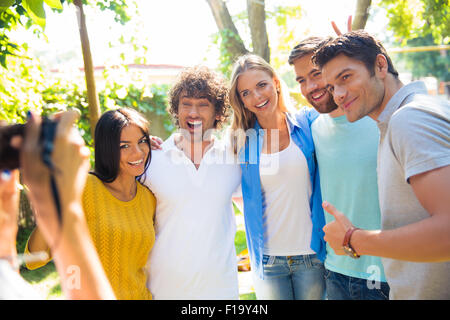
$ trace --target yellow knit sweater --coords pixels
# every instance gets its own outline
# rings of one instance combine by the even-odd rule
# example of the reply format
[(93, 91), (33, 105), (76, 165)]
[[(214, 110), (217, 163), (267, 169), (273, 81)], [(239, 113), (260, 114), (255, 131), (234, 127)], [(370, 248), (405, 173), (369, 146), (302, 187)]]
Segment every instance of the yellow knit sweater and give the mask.
[[(83, 206), (87, 222), (93, 242), (96, 248), (105, 271), (117, 298), (130, 300), (137, 299), (151, 299), (151, 294), (146, 285), (147, 276), (145, 272), (145, 266), (151, 249), (155, 240), (153, 221), (156, 203), (155, 197), (148, 189), (139, 183), (137, 185), (137, 192), (135, 198), (127, 202), (121, 201), (114, 197), (98, 178), (89, 174), (83, 196)], [(48, 262), (26, 266), (32, 269), (37, 268)], [(25, 250), (26, 254), (28, 250), (28, 243)]]

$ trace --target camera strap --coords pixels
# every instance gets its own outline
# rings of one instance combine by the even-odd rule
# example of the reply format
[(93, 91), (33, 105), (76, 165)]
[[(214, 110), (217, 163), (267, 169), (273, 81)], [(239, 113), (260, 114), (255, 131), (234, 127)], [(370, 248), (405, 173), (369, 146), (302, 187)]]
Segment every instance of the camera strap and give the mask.
[(54, 172), (51, 172), (50, 177), (51, 188), (52, 194), (55, 204), (58, 216), (59, 221), (62, 226), (62, 211), (61, 206), (60, 199), (56, 183), (53, 173)]

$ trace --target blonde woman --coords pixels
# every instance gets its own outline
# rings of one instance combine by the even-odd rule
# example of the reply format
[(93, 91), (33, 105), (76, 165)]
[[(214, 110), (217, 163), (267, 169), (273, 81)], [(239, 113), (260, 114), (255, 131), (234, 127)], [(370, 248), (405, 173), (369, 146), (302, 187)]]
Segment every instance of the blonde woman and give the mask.
[(257, 55), (244, 55), (235, 63), (231, 80), (230, 101), (234, 111), (232, 144), (242, 167), (242, 183), (247, 241), (252, 265), (254, 285), (257, 299), (324, 299), (325, 288), (323, 263), (326, 253), (323, 235), (324, 218), (315, 151), (310, 129), (310, 125), (319, 114), (313, 109), (305, 108), (295, 112), (289, 112), (280, 81), (272, 67)]

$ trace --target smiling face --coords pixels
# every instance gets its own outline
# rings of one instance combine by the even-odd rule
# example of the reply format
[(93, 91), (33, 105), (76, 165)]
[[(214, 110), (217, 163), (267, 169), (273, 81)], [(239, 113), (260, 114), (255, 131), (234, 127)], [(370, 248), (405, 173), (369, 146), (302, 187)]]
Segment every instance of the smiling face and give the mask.
[(371, 75), (364, 63), (348, 56), (341, 54), (332, 59), (324, 65), (322, 71), (326, 81), (328, 90), (333, 96), (335, 102), (346, 114), (348, 121), (353, 122), (360, 119), (365, 116), (377, 113), (383, 102), (385, 94), (385, 88), (384, 83), (379, 76), (379, 72), (375, 71), (374, 75)]
[(332, 95), (328, 91), (326, 87), (326, 82), (322, 75), (321, 71), (319, 69), (311, 60), (312, 54), (309, 54), (295, 60), (293, 64), (296, 76), (296, 81), (299, 83), (302, 94), (313, 107), (320, 113), (329, 113), (337, 109), (337, 106), (333, 99)]
[(279, 81), (273, 78), (265, 71), (257, 69), (249, 69), (240, 75), (237, 81), (237, 91), (242, 102), (247, 109), (255, 114), (258, 119), (272, 117), (274, 113), (279, 112), (278, 103), (278, 99), (277, 88), (279, 88)]
[(195, 97), (189, 97), (184, 93), (182, 93), (179, 101), (178, 112), (178, 117), (179, 127), (189, 132), (191, 139), (197, 140), (204, 137), (205, 132), (215, 128), (215, 122), (221, 118), (216, 115), (214, 104), (205, 97), (193, 98)]
[(149, 140), (142, 130), (138, 126), (131, 124), (124, 127), (121, 132), (120, 141), (120, 165), (119, 174), (124, 174), (134, 176), (134, 177), (142, 175), (144, 173), (146, 161), (149, 156), (150, 151)]

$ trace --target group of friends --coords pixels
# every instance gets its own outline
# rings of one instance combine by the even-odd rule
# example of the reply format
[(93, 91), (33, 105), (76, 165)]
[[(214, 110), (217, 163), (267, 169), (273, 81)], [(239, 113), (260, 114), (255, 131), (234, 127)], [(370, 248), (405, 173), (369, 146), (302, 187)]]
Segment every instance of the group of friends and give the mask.
[[(32, 141), (32, 132), (39, 129), (40, 117), (31, 113), (22, 147), (21, 169), (36, 216), (38, 226), (28, 240), (25, 253), (47, 251), (49, 260), (26, 264), (32, 270), (54, 259), (67, 297), (82, 298), (157, 299), (239, 299), (238, 274), (234, 241), (236, 229), (233, 202), (244, 212), (246, 237), (256, 297), (260, 299), (349, 299), (450, 299), (450, 103), (428, 95), (424, 83), (419, 81), (404, 85), (381, 43), (364, 31), (351, 31), (333, 38), (309, 37), (292, 49), (289, 58), (302, 94), (313, 107), (293, 108), (287, 90), (273, 68), (258, 55), (246, 54), (235, 62), (229, 85), (224, 78), (205, 66), (190, 67), (182, 71), (169, 93), (169, 110), (179, 129), (164, 142), (149, 135), (148, 121), (134, 109), (122, 108), (105, 112), (98, 121), (95, 131), (95, 168), (89, 173), (85, 147), (76, 132), (70, 129), (75, 117), (71, 111), (61, 116), (53, 159), (57, 168), (56, 181), (61, 193), (63, 223), (58, 225), (49, 187), (38, 187), (48, 173), (38, 162), (29, 160), (40, 148)], [(17, 180), (16, 172), (2, 175), (0, 208), (5, 212), (14, 197), (2, 195), (18, 193), (10, 181)], [(70, 285), (67, 266), (80, 266), (80, 286)], [(27, 298), (27, 289), (16, 293)], [(224, 128), (231, 115), (231, 127)]]

